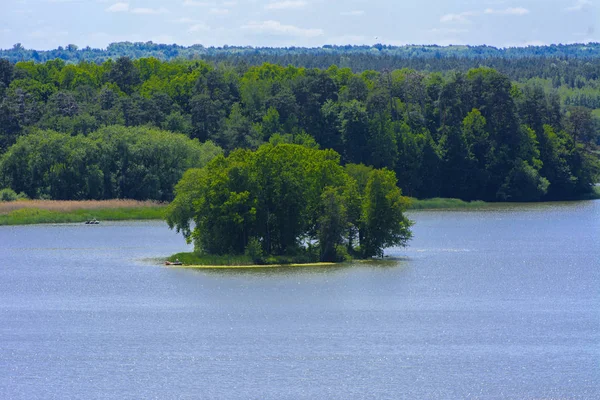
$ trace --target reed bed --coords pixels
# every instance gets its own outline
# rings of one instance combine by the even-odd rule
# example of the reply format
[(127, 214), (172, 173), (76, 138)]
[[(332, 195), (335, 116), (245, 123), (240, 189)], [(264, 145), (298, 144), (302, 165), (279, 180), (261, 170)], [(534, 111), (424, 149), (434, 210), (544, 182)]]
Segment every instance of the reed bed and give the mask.
[(53, 223), (71, 223), (82, 222), (94, 219), (102, 221), (137, 220), (163, 219), (166, 204), (149, 201), (121, 200), (87, 201), (60, 201), (38, 200), (24, 200), (12, 202), (0, 202), (0, 225), (19, 225)]
[(447, 198), (443, 198), (421, 199), (411, 198), (411, 203), (409, 207), (410, 210), (423, 210), (446, 209), (472, 209), (481, 208), (489, 206), (494, 203), (489, 203), (482, 201), (475, 201), (467, 202), (459, 199)]
[(21, 200), (10, 202), (0, 202), (0, 214), (8, 214), (14, 211), (22, 209), (37, 209), (50, 211), (67, 213), (79, 210), (119, 209), (132, 208), (159, 207), (164, 207), (165, 204), (152, 201), (147, 201), (127, 200), (115, 199), (113, 200), (99, 200), (77, 201), (38, 200)]

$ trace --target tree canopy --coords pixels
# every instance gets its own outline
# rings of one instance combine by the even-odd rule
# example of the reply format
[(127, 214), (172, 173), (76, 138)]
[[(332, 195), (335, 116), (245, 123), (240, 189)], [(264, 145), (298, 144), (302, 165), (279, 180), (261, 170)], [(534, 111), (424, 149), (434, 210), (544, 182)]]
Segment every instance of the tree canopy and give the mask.
[[(523, 201), (577, 198), (591, 192), (599, 174), (597, 151), (600, 140), (600, 110), (594, 110), (599, 84), (596, 64), (578, 59), (546, 67), (543, 63), (532, 69), (536, 78), (516, 81), (497, 70), (484, 67), (441, 73), (408, 69), (354, 72), (349, 68), (331, 65), (324, 69), (268, 64), (252, 66), (179, 59), (167, 62), (152, 58), (131, 59), (124, 57), (98, 64), (86, 61), (70, 64), (61, 59), (38, 63), (32, 61), (0, 63), (0, 153), (12, 160), (18, 154), (25, 159), (35, 159), (35, 147), (18, 143), (41, 137), (39, 131), (63, 133), (62, 146), (87, 149), (88, 142), (103, 142), (94, 132), (114, 129), (133, 142), (135, 134), (124, 134), (136, 129), (170, 131), (160, 135), (161, 140), (179, 143), (184, 136), (202, 142), (211, 141), (229, 155), (237, 149), (256, 149), (269, 142), (309, 144), (338, 152), (342, 164), (363, 164), (396, 172), (399, 186), (406, 195), (423, 198), (442, 197), (494, 201)], [(173, 166), (150, 167), (147, 157), (128, 159), (126, 177), (110, 172), (109, 166), (100, 167), (103, 182), (102, 189), (73, 189), (83, 173), (55, 171), (68, 189), (49, 189), (50, 174), (33, 178), (24, 173), (4, 169), (0, 179), (14, 190), (33, 196), (88, 198), (111, 195), (169, 199), (172, 189), (156, 182), (175, 182), (158, 176)], [(93, 150), (81, 155), (81, 165), (97, 165)], [(124, 182), (138, 173), (147, 177), (142, 182), (136, 177), (131, 185), (111, 183), (114, 178)], [(107, 137), (106, 151), (111, 154), (114, 136)], [(180, 164), (182, 169), (195, 163), (187, 160)], [(395, 50), (386, 47), (378, 50), (385, 54)], [(518, 71), (530, 68), (522, 64)]]
[(410, 222), (403, 213), (410, 201), (401, 195), (393, 171), (358, 166), (353, 168), (365, 171), (366, 184), (360, 184), (340, 163), (340, 156), (332, 150), (319, 150), (313, 147), (283, 143), (262, 145), (256, 151), (236, 150), (228, 156), (218, 156), (202, 168), (188, 170), (175, 188), (176, 196), (168, 208), (167, 219), (169, 226), (183, 233), (186, 238), (194, 243), (197, 251), (209, 254), (243, 254), (249, 244), (258, 242), (265, 254), (282, 255), (310, 248), (317, 252), (321, 261), (339, 261), (348, 253), (369, 257), (383, 254), (383, 248), (396, 245), (404, 246), (411, 237)]
[(209, 160), (222, 153), (221, 149), (210, 142), (201, 144), (182, 135), (149, 128), (131, 128), (112, 126), (96, 131), (87, 136), (81, 135), (72, 136), (68, 134), (51, 131), (40, 131), (20, 138), (0, 159), (0, 186), (10, 187), (32, 198), (47, 198), (63, 200), (76, 199), (76, 200), (126, 198), (142, 200), (149, 199), (164, 201), (172, 200), (174, 186), (188, 168), (204, 166)]

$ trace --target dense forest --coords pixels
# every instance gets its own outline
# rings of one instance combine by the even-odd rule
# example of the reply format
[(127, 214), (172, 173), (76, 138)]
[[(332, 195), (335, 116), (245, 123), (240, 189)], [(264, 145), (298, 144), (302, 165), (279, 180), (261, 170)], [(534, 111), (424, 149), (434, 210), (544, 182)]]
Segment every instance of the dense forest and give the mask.
[(153, 57), (163, 61), (174, 60), (202, 60), (212, 63), (223, 63), (240, 67), (257, 66), (267, 63), (300, 67), (326, 69), (333, 65), (350, 69), (354, 72), (362, 72), (367, 70), (386, 71), (405, 68), (428, 72), (466, 71), (483, 66), (495, 69), (515, 80), (521, 81), (534, 78), (548, 79), (553, 87), (565, 86), (581, 88), (588, 82), (600, 78), (600, 43), (521, 47), (501, 49), (489, 46), (388, 46), (384, 45), (364, 46), (325, 46), (318, 48), (291, 47), (287, 48), (261, 48), (226, 46), (217, 48), (198, 45), (188, 47), (166, 44), (121, 42), (111, 44), (105, 49), (79, 48), (72, 44), (53, 50), (43, 51), (29, 50), (18, 44), (7, 50), (0, 50), (0, 57), (14, 63), (26, 61), (43, 62), (59, 59), (71, 64), (85, 61), (99, 64), (122, 57), (134, 59)]
[[(60, 198), (92, 198), (129, 197), (139, 199), (173, 200), (172, 186), (187, 167), (200, 167), (222, 151), (227, 155), (237, 149), (256, 149), (264, 143), (293, 143), (336, 151), (344, 164), (361, 164), (394, 171), (403, 194), (416, 197), (453, 197), (465, 199), (524, 201), (577, 198), (590, 192), (599, 172), (595, 153), (598, 143), (598, 61), (557, 61), (546, 70), (544, 62), (527, 64), (536, 78), (514, 79), (494, 69), (483, 67), (445, 72), (418, 71), (413, 69), (355, 71), (334, 65), (324, 69), (262, 64), (213, 62), (178, 59), (164, 62), (154, 58), (134, 59), (123, 57), (99, 63), (84, 61), (74, 64), (58, 59), (43, 63), (0, 60), (0, 172), (0, 187), (10, 187), (31, 197)], [(551, 75), (552, 71), (569, 71), (566, 75)], [(529, 58), (516, 59), (516, 65)], [(371, 59), (366, 52), (358, 56)]]

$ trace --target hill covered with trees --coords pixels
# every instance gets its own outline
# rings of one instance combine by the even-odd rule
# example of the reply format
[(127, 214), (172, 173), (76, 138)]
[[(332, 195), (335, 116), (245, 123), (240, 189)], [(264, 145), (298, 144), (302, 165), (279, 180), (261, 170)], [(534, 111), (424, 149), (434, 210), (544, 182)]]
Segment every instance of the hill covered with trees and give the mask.
[[(43, 63), (0, 60), (0, 153), (0, 186), (9, 186), (32, 197), (83, 198), (105, 198), (115, 196), (172, 200), (173, 194), (162, 182), (172, 182), (203, 153), (197, 144), (209, 141), (207, 161), (222, 150), (227, 155), (237, 149), (256, 149), (264, 143), (294, 143), (336, 151), (344, 164), (362, 164), (394, 171), (403, 194), (418, 197), (452, 197), (466, 199), (525, 201), (578, 198), (591, 191), (599, 169), (594, 152), (598, 143), (598, 120), (593, 111), (598, 97), (598, 76), (592, 61), (579, 65), (582, 75), (555, 78), (541, 74), (538, 78), (516, 81), (494, 69), (483, 67), (443, 73), (407, 69), (357, 72), (333, 64), (326, 69), (264, 64), (257, 66), (189, 60), (161, 61), (155, 58), (132, 59), (123, 57), (99, 63), (83, 61), (74, 65), (59, 59)], [(165, 179), (151, 176), (162, 172), (150, 165), (162, 156), (167, 169), (175, 171)], [(127, 182), (151, 182), (156, 191), (124, 190)], [(52, 189), (52, 176), (69, 181), (69, 189)], [(158, 143), (172, 139), (182, 148), (162, 148)], [(91, 190), (83, 187), (101, 179), (103, 188)], [(115, 166), (100, 160), (105, 152), (114, 158)], [(557, 64), (555, 70), (568, 70), (570, 62)], [(49, 157), (41, 157), (47, 148), (70, 149), (47, 153)], [(181, 162), (181, 169), (168, 165), (170, 161)], [(150, 150), (142, 150), (138, 143), (148, 144)], [(92, 149), (88, 155), (81, 148)]]

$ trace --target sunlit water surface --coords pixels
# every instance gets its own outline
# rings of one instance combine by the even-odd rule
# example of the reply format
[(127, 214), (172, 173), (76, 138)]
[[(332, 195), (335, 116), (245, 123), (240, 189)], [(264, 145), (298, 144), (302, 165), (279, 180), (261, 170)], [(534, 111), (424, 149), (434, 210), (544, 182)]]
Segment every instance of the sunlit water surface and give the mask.
[(391, 249), (386, 253), (395, 259), (380, 263), (327, 268), (237, 271), (202, 271), (167, 269), (151, 259), (190, 249), (182, 239), (160, 222), (104, 223), (98, 226), (70, 225), (0, 227), (0, 399), (100, 398), (123, 399), (207, 398), (212, 399), (341, 399), (362, 398), (385, 399), (600, 399), (600, 201), (579, 203), (509, 207), (483, 211), (413, 212), (414, 239), (407, 249)]

